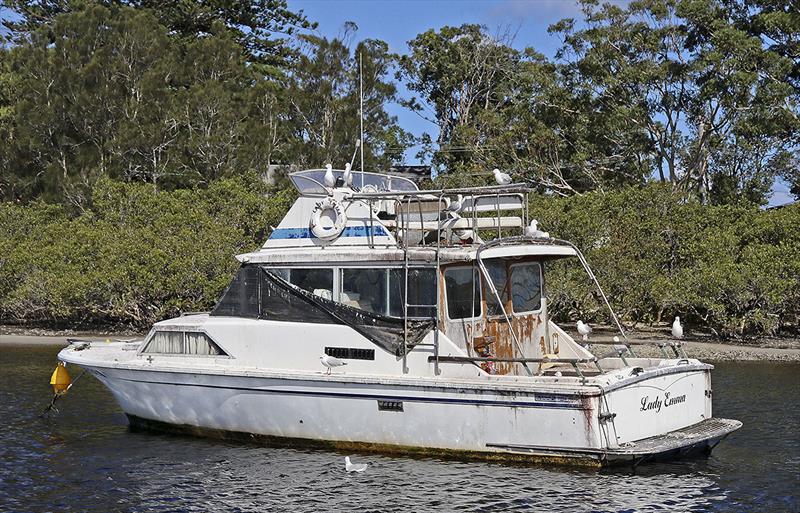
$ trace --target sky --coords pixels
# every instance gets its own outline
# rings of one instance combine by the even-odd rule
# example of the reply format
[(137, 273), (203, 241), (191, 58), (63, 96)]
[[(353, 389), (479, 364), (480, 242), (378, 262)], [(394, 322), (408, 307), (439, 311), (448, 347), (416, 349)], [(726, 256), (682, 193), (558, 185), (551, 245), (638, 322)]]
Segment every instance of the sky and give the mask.
[[(350, 21), (358, 26), (356, 40), (372, 38), (388, 42), (391, 52), (404, 53), (408, 50), (406, 42), (428, 29), (438, 29), (445, 25), (458, 26), (468, 22), (485, 25), (491, 33), (508, 30), (516, 34), (513, 46), (520, 48), (531, 47), (551, 58), (557, 50), (561, 43), (557, 35), (550, 35), (547, 30), (550, 25), (564, 18), (572, 17), (581, 18), (581, 12), (576, 2), (569, 0), (440, 0), (436, 1), (414, 0), (288, 0), (289, 8), (294, 11), (302, 10), (310, 20), (318, 23), (317, 33), (323, 36), (334, 37), (342, 34), (344, 23)], [(417, 136), (426, 131), (435, 133), (436, 127), (428, 121), (398, 105), (390, 105), (386, 111), (397, 116), (401, 126)], [(785, 182), (778, 181), (773, 188), (770, 206), (793, 202)], [(409, 96), (408, 92), (400, 85), (400, 93)], [(413, 158), (408, 158), (410, 164), (416, 163)], [(407, 155), (411, 155), (417, 150), (411, 150)]]

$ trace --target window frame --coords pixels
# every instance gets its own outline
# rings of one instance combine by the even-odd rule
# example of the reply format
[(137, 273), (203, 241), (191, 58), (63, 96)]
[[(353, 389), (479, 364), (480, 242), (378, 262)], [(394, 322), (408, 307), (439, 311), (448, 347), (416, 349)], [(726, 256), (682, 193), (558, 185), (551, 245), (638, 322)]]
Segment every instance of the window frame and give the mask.
[[(530, 260), (528, 261), (518, 262), (510, 264), (508, 267), (509, 292), (512, 315), (517, 316), (523, 316), (535, 313), (541, 313), (542, 309), (541, 304), (541, 299), (545, 297), (544, 290), (544, 275), (542, 262), (535, 260)], [(515, 267), (527, 266), (533, 264), (537, 265), (539, 270), (539, 285), (540, 283), (539, 306), (537, 309), (518, 312), (514, 310), (513, 287), (513, 273)]]
[[(445, 318), (448, 322), (467, 321), (479, 320), (483, 318), (485, 313), (484, 309), (483, 288), (483, 279), (482, 274), (475, 265), (455, 265), (442, 268), (442, 274), (440, 282), (443, 284)], [(473, 269), (473, 276), (477, 275), (477, 279), (479, 294), (478, 299), (479, 311), (477, 316), (458, 318), (451, 318), (449, 308), (449, 297), (447, 289), (446, 274), (448, 270), (465, 269)], [(471, 312), (475, 313), (474, 306)]]
[[(213, 358), (221, 358), (234, 359), (230, 352), (203, 328), (173, 327), (165, 328), (153, 328), (146, 337), (143, 343), (137, 351), (137, 357), (145, 356), (174, 357)], [(154, 337), (159, 332), (177, 332), (182, 334), (182, 348), (184, 352), (178, 353), (149, 353), (145, 351)], [(206, 355), (186, 353), (186, 332), (203, 334), (222, 351), (222, 354), (212, 355)]]

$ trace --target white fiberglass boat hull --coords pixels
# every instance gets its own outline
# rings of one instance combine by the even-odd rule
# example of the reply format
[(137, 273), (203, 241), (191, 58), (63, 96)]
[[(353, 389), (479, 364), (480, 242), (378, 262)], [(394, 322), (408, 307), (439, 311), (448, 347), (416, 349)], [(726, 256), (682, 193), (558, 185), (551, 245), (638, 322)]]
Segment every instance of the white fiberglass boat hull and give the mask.
[[(604, 391), (599, 387), (575, 387), (570, 391), (553, 392), (553, 387), (461, 382), (450, 380), (409, 380), (345, 374), (254, 372), (215, 374), (199, 371), (173, 370), (120, 365), (90, 365), (87, 352), (82, 355), (67, 348), (59, 356), (62, 361), (83, 365), (111, 391), (134, 425), (217, 436), (240, 435), (297, 441), (343, 447), (431, 453), (455, 451), (489, 457), (559, 460), (592, 465), (655, 457), (663, 447), (651, 443), (645, 452), (635, 451), (636, 441), (669, 434), (711, 420), (710, 399), (705, 391), (710, 384), (709, 366), (701, 364), (659, 370), (618, 382), (614, 387)], [(738, 426), (725, 424), (699, 437), (691, 434), (670, 451), (709, 447)], [(673, 400), (665, 406), (664, 396)]]

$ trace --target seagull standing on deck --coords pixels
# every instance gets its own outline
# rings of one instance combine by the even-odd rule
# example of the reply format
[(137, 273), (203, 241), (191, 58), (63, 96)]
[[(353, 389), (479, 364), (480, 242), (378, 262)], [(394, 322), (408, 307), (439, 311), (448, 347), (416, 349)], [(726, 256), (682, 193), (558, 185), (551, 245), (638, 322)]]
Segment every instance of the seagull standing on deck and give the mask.
[(335, 179), (334, 175), (332, 171), (332, 165), (327, 163), (326, 167), (326, 171), (324, 177), (324, 183), (326, 187), (330, 188), (334, 187), (335, 183)]
[(369, 465), (361, 463), (356, 464), (352, 463), (349, 456), (345, 456), (345, 468), (347, 472), (362, 472), (366, 470)]
[(578, 333), (582, 335), (583, 340), (588, 340), (588, 335), (592, 332), (592, 328), (587, 324), (583, 323), (584, 322), (580, 319), (577, 323), (577, 327)]
[(331, 374), (332, 368), (343, 366), (348, 364), (339, 359), (329, 355), (325, 354), (326, 355), (320, 356), (320, 360), (323, 366), (327, 368), (326, 374)]
[(509, 185), (512, 181), (511, 177), (509, 174), (501, 172), (496, 167), (493, 171), (494, 177), (498, 185)]
[(671, 332), (673, 337), (680, 339), (683, 338), (683, 334), (684, 330), (680, 322), (680, 317), (676, 316), (672, 325)]

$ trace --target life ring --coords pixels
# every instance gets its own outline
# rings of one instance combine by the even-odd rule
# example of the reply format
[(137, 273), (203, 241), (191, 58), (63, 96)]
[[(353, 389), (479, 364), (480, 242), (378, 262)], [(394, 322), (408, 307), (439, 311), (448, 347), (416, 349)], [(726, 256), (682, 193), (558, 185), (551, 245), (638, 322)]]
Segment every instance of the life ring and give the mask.
[(344, 208), (337, 201), (329, 197), (318, 202), (313, 209), (310, 222), (310, 229), (313, 235), (319, 239), (328, 241), (337, 238), (344, 230), (347, 220)]

